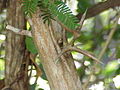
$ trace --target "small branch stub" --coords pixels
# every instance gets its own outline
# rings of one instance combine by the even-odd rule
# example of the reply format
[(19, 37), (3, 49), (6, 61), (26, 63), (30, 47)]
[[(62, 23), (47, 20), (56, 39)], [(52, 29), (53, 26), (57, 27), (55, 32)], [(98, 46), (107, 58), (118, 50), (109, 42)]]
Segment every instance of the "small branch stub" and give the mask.
[(6, 28), (7, 29), (15, 33), (20, 35), (24, 35), (27, 36), (32, 37), (31, 31), (24, 30), (16, 28), (10, 25), (7, 25)]

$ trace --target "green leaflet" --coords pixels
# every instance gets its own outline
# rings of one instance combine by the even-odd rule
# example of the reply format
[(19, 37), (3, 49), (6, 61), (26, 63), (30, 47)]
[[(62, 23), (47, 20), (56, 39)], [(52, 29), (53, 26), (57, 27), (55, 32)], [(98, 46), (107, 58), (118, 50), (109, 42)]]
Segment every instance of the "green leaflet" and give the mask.
[(78, 0), (78, 10), (76, 10), (80, 13), (84, 13), (86, 10), (88, 8), (92, 6), (91, 0)]
[(80, 25), (76, 23), (80, 22), (79, 21), (72, 13), (68, 6), (63, 2), (61, 1), (57, 1), (55, 2), (53, 3), (55, 4), (50, 4), (48, 10), (49, 8), (49, 10), (54, 18), (56, 19), (56, 18), (67, 27), (74, 30), (75, 29)]
[(37, 6), (40, 7), (41, 12), (42, 10), (42, 15), (41, 15), (44, 21), (45, 24), (47, 21), (48, 25), (49, 25), (51, 21), (51, 19), (55, 20), (54, 19), (65, 25), (67, 28), (75, 30), (73, 29), (76, 29), (79, 25), (78, 23), (79, 21), (72, 13), (68, 6), (63, 2), (58, 0), (59, 1), (55, 1), (53, 2), (49, 0), (23, 0), (23, 9), (26, 15), (27, 15), (31, 16), (33, 12), (34, 14), (37, 8)]
[(47, 6), (49, 4), (49, 0), (43, 0), (44, 5)]
[(27, 50), (34, 54), (38, 53), (37, 52), (37, 50), (35, 46), (32, 38), (30, 37), (26, 37), (25, 40), (25, 42)]
[(23, 3), (22, 7), (25, 14), (25, 15), (32, 16), (32, 14), (33, 12), (34, 14), (37, 9), (38, 1), (40, 0), (23, 0), (23, 2), (21, 3)]

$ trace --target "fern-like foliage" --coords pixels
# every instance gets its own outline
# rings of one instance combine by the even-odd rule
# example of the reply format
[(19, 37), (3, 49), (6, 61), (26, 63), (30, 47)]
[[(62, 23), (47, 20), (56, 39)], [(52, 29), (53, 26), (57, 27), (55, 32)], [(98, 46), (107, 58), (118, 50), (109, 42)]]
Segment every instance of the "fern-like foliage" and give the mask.
[(30, 15), (36, 11), (37, 6), (40, 7), (41, 12), (42, 10), (42, 15), (41, 15), (44, 20), (44, 23), (48, 22), (48, 24), (50, 23), (51, 19), (54, 19), (65, 25), (67, 28), (75, 30), (73, 29), (75, 29), (79, 26), (78, 21), (79, 21), (72, 13), (68, 6), (63, 2), (59, 0), (58, 1), (54, 1), (54, 2), (50, 0), (23, 0), (23, 5), (24, 11), (26, 15)]
[(48, 24), (48, 26), (51, 22), (51, 19), (55, 20), (52, 15), (49, 9), (48, 9), (50, 4), (49, 1), (50, 0), (39, 0), (38, 8), (39, 6), (40, 8), (41, 12), (42, 10), (42, 15), (41, 13), (42, 18), (44, 21), (43, 22)]
[(22, 7), (23, 5), (23, 10), (25, 14), (25, 15), (32, 16), (32, 13), (36, 13), (35, 12), (37, 9), (38, 1), (40, 0), (23, 0), (22, 4), (23, 3)]
[(55, 17), (62, 23), (67, 27), (74, 30), (75, 29), (77, 28), (79, 24), (77, 24), (79, 21), (72, 13), (68, 6), (63, 2), (61, 1), (57, 1), (53, 4), (50, 4), (48, 9), (49, 9), (53, 16), (54, 17)]

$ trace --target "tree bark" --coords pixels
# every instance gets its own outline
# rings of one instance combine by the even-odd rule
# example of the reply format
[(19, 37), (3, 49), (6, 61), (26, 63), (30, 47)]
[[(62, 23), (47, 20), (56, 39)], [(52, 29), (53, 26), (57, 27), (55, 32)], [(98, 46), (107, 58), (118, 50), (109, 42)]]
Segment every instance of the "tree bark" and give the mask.
[(40, 55), (43, 66), (48, 79), (50, 87), (51, 87), (51, 90), (82, 90), (82, 89), (81, 85), (80, 80), (77, 74), (73, 60), (72, 60), (70, 55), (63, 56), (62, 55), (61, 60), (59, 60), (56, 64), (56, 61), (55, 61), (57, 57), (61, 50), (60, 49), (59, 45), (57, 44), (56, 43), (54, 36), (53, 38), (52, 28), (50, 25), (48, 28), (48, 25), (44, 24), (42, 18), (40, 16), (40, 12), (38, 11), (37, 13), (32, 16), (33, 17), (32, 20), (32, 29), (33, 27), (32, 33), (34, 40), (35, 43), (38, 49), (39, 55)]
[[(28, 84), (27, 69), (26, 62), (28, 62), (29, 58), (29, 54), (26, 50), (24, 41), (25, 37), (23, 36), (18, 35), (10, 31), (7, 31), (6, 38), (6, 53), (5, 70), (5, 87), (13, 90), (28, 90)], [(7, 14), (7, 18), (8, 24), (18, 28), (25, 28), (25, 20), (22, 10), (21, 12), (21, 8), (20, 5), (19, 0), (9, 0), (9, 5)], [(26, 64), (23, 64), (24, 63)]]
[(0, 14), (4, 8), (6, 8), (8, 0), (0, 0)]

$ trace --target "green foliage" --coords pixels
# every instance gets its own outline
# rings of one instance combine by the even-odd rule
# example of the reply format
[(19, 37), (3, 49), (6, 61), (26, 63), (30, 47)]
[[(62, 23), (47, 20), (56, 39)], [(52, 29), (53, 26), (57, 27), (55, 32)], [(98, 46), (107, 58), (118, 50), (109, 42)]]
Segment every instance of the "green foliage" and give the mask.
[(30, 85), (29, 89), (32, 90), (45, 90), (43, 89), (38, 87), (40, 86), (36, 83), (31, 85)]
[(79, 68), (78, 67), (77, 71), (80, 75), (80, 79), (82, 79), (85, 75), (85, 67), (83, 66)]
[(38, 1), (40, 0), (23, 0), (23, 10), (25, 14), (25, 15), (32, 16), (32, 13), (36, 13), (35, 12), (37, 9)]
[(86, 9), (90, 7), (92, 4), (91, 5), (90, 0), (78, 0), (79, 4), (78, 2), (78, 12), (80, 13), (84, 13)]
[(106, 76), (113, 76), (115, 73), (117, 69), (118, 71), (119, 65), (119, 64), (116, 60), (114, 61), (113, 61), (108, 64), (107, 65), (103, 71), (103, 74)]
[(29, 51), (34, 54), (38, 53), (37, 52), (37, 50), (35, 46), (32, 38), (30, 37), (26, 37), (25, 41), (26, 45), (26, 47), (28, 50)]
[(56, 1), (54, 4), (50, 4), (48, 9), (49, 9), (53, 16), (56, 17), (55, 20), (56, 18), (67, 27), (71, 29), (75, 29), (78, 25), (77, 22), (78, 24), (78, 19), (74, 16), (69, 8), (64, 2), (60, 1)]
[(43, 23), (48, 22), (49, 25), (50, 21), (50, 20), (54, 18), (56, 20), (61, 23), (62, 23), (67, 27), (71, 29), (76, 29), (79, 24), (77, 24), (79, 20), (74, 16), (69, 8), (64, 2), (60, 1), (56, 1), (52, 2), (48, 0), (39, 0), (39, 3), (38, 0), (23, 0), (23, 9), (26, 15), (30, 15), (31, 16), (33, 12), (34, 14), (37, 8), (37, 6), (39, 6), (41, 11), (44, 13), (40, 16), (43, 16), (44, 21), (45, 22)]
[(116, 53), (116, 57), (119, 58), (120, 58), (120, 45), (119, 45), (115, 48), (117, 49)]
[(45, 90), (41, 88), (40, 88), (37, 90)]
[(33, 84), (31, 85), (30, 86), (30, 90), (35, 90), (36, 86), (37, 86), (37, 84)]
[(41, 63), (40, 62), (39, 66), (42, 71), (42, 75), (41, 78), (45, 80), (47, 80), (47, 76), (46, 75), (43, 67)]
[(4, 70), (5, 67), (4, 66), (5, 63), (4, 60), (0, 59), (0, 71)]
[(43, 22), (48, 24), (48, 26), (51, 22), (51, 18), (52, 19), (54, 20), (51, 13), (48, 9), (49, 4), (49, 0), (40, 0), (39, 3), (38, 7), (39, 5), (41, 12), (42, 10), (42, 15), (41, 13), (42, 18), (44, 21)]
[(120, 25), (118, 25), (118, 27), (113, 37), (115, 39), (119, 39), (120, 37)]
[(118, 68), (115, 73), (116, 75), (120, 75), (120, 66), (119, 64)]
[(0, 79), (3, 79), (4, 77), (5, 64), (5, 60), (1, 59), (0, 60)]
[(43, 12), (44, 13), (40, 16), (43, 16), (44, 21), (45, 22), (43, 23), (48, 22), (49, 25), (50, 20), (53, 19), (57, 20), (58, 22), (62, 23), (67, 27), (71, 29), (75, 29), (78, 25), (79, 27), (79, 24), (77, 24), (79, 20), (74, 16), (69, 8), (64, 2), (60, 1), (50, 2), (49, 0), (45, 0), (43, 3), (41, 0), (40, 4), (40, 8)]

